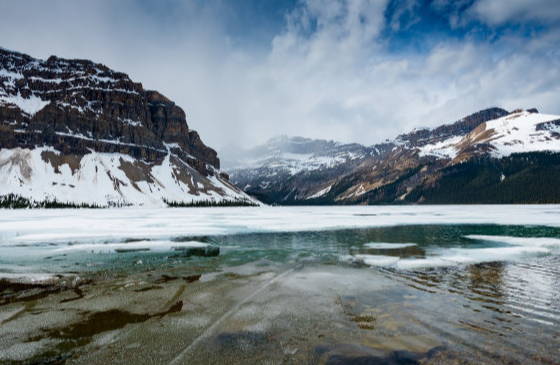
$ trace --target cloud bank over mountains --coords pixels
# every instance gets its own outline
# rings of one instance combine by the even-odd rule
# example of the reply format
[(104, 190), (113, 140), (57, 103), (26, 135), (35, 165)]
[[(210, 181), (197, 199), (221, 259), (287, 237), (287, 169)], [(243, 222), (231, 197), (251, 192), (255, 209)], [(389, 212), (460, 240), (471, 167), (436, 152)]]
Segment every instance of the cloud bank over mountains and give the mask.
[(505, 108), (536, 107), (550, 113), (560, 113), (558, 98), (560, 87), (560, 4), (553, 0), (461, 0), (457, 1), (441, 0), (310, 0), (275, 2), (253, 0), (245, 2), (171, 0), (154, 2), (125, 0), (92, 2), (80, 1), (25, 1), (0, 4), (0, 46), (21, 51), (43, 59), (54, 53), (63, 57), (93, 59), (125, 72), (148, 88), (160, 90), (185, 109), (191, 126), (199, 131), (208, 143), (219, 148), (232, 144), (253, 145), (279, 133), (372, 144), (414, 127), (438, 125), (483, 108), (496, 105)]

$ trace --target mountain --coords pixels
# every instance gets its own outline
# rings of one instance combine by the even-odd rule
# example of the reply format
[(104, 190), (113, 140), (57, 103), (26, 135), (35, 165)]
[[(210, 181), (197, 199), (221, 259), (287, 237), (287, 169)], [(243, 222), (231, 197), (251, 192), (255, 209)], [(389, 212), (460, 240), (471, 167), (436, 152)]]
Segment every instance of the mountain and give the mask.
[(184, 111), (172, 101), (156, 91), (146, 90), (127, 75), (91, 61), (64, 59), (52, 56), (46, 60), (41, 60), (16, 52), (0, 48), (0, 205), (49, 205), (115, 206), (132, 205), (160, 206), (166, 203), (183, 204), (254, 202), (244, 193), (228, 181), (228, 175), (220, 172), (220, 161), (215, 151), (204, 144), (197, 132), (188, 127)]
[(246, 150), (230, 150), (227, 155), (230, 159), (224, 161), (224, 168), (231, 173), (232, 182), (263, 201), (270, 203), (280, 203), (293, 199), (285, 197), (293, 192), (301, 191), (294, 200), (303, 200), (316, 193), (308, 193), (306, 189), (309, 185), (314, 188), (324, 180), (330, 180), (349, 173), (358, 167), (361, 161), (370, 156), (381, 153), (378, 149), (366, 147), (357, 143), (349, 144), (344, 144), (332, 141), (308, 139), (309, 138), (280, 136), (269, 140), (263, 145)]
[(231, 181), (262, 201), (273, 204), (349, 204), (448, 203), (560, 203), (560, 192), (557, 186), (560, 181), (560, 116), (540, 114), (534, 109), (509, 112), (499, 108), (490, 108), (470, 115), (458, 121), (432, 129), (422, 129), (398, 136), (393, 140), (367, 147), (355, 144), (344, 144), (328, 141), (283, 137), (270, 140), (267, 144), (245, 152), (244, 163), (239, 162), (230, 171)]
[(224, 161), (224, 167), (228, 170), (235, 171), (237, 177), (243, 172), (257, 176), (292, 176), (304, 171), (323, 169), (327, 168), (332, 169), (339, 167), (347, 168), (352, 165), (352, 161), (358, 161), (376, 152), (372, 149), (358, 144), (343, 144), (332, 141), (307, 139), (308, 138), (280, 136), (269, 140), (266, 144), (247, 150), (235, 150), (228, 153), (229, 159)]

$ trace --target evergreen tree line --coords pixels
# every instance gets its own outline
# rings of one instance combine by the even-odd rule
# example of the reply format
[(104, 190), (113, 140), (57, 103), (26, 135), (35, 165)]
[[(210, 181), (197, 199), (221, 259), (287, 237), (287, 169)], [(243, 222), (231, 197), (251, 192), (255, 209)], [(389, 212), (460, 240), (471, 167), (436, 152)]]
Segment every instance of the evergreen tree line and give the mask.
[(560, 203), (560, 190), (558, 186), (560, 179), (560, 154), (551, 152), (533, 152), (531, 153), (519, 153), (500, 159), (484, 158), (474, 159), (443, 170), (443, 175), (436, 185), (431, 187), (421, 187), (407, 195), (406, 200), (413, 203), (423, 197), (423, 203), (446, 204), (527, 204)]
[[(23, 209), (48, 208), (52, 209), (69, 208), (74, 208), (95, 209), (111, 207), (122, 207), (127, 206), (127, 204), (121, 203), (112, 203), (107, 206), (96, 204), (83, 203), (61, 202), (55, 199), (53, 199), (37, 202), (20, 196), (15, 194), (8, 194), (6, 195), (0, 196), (0, 208), (15, 209)], [(236, 207), (245, 206), (256, 207), (259, 205), (247, 199), (239, 199), (228, 201), (221, 201), (205, 200), (190, 202), (184, 202), (172, 201), (164, 199), (164, 203), (169, 207), (175, 208), (178, 207)]]
[(55, 199), (51, 199), (43, 201), (38, 202), (27, 199), (15, 194), (9, 194), (7, 195), (0, 196), (0, 208), (16, 209), (47, 208), (90, 208), (88, 209), (94, 208), (96, 209), (105, 207), (97, 204), (81, 203), (61, 202)]
[(164, 203), (169, 207), (175, 208), (182, 207), (256, 207), (259, 205), (247, 199), (240, 199), (219, 201), (209, 200), (204, 200), (189, 202), (171, 201), (164, 198)]

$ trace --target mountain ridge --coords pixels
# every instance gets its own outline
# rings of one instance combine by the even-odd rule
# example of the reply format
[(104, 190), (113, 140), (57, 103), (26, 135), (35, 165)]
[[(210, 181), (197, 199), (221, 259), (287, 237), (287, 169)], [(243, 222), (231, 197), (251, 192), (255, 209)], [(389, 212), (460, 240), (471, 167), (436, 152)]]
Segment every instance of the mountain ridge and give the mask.
[(253, 201), (228, 181), (227, 174), (220, 172), (220, 161), (215, 150), (205, 145), (196, 131), (189, 128), (184, 111), (172, 101), (157, 91), (144, 89), (141, 83), (135, 82), (126, 74), (89, 60), (67, 59), (52, 56), (45, 60), (36, 59), (23, 53), (0, 49), (0, 168), (0, 196), (16, 195), (34, 202), (51, 201), (105, 206), (116, 205), (165, 205), (165, 201), (185, 204), (208, 200), (214, 202), (238, 200)]
[[(444, 190), (448, 172), (460, 170), (457, 165), (478, 162), (482, 170), (492, 165), (495, 170), (492, 175), (498, 174), (498, 180), (478, 187), (497, 189), (496, 198), (478, 199), (476, 191), (472, 191), (472, 203), (481, 202), (487, 203), (498, 202), (510, 203), (521, 202), (533, 202), (531, 197), (511, 197), (507, 199), (500, 197), (498, 184), (507, 185), (501, 177), (507, 166), (495, 167), (501, 162), (508, 166), (523, 170), (532, 169), (530, 164), (516, 163), (516, 159), (534, 159), (536, 165), (546, 164), (549, 158), (555, 158), (560, 149), (560, 137), (557, 116), (538, 113), (537, 109), (517, 110), (510, 113), (500, 108), (489, 108), (467, 116), (455, 122), (428, 129), (421, 129), (399, 135), (393, 140), (370, 146), (360, 146), (367, 152), (353, 160), (341, 161), (337, 166), (317, 165), (304, 160), (296, 172), (285, 167), (291, 163), (285, 159), (271, 166), (266, 164), (266, 159), (261, 159), (262, 165), (257, 167), (246, 167), (230, 171), (232, 181), (249, 193), (271, 204), (376, 204), (454, 203), (451, 192), (445, 193), (446, 197), (434, 197), (437, 189)], [(560, 202), (556, 194), (527, 189), (540, 197), (535, 202)], [(553, 182), (545, 176), (542, 189), (550, 189)], [(476, 173), (469, 171), (470, 176), (476, 180)], [(552, 175), (558, 167), (552, 163)], [(423, 191), (430, 192), (429, 196), (423, 195)], [(466, 187), (470, 181), (463, 181)], [(461, 199), (464, 204), (469, 199)], [(530, 154), (521, 158), (524, 153)]]

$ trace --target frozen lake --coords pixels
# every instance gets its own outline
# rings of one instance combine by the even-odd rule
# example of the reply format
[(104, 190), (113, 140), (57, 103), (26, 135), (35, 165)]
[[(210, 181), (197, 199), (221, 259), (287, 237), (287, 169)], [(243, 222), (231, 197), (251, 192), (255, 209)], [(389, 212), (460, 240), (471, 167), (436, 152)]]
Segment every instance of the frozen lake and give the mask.
[(560, 206), (386, 206), (67, 210), (0, 210), (0, 292), (0, 361), (61, 361), (81, 363), (104, 363), (109, 360), (125, 363), (263, 363), (352, 363), (356, 361), (397, 364), (424, 363), (554, 363), (560, 356)]
[[(174, 209), (29, 210), (0, 210), (0, 274), (60, 273), (71, 263), (71, 272), (88, 270), (106, 260), (114, 263), (115, 257), (94, 254), (136, 251), (144, 254), (172, 252), (180, 248), (201, 244), (200, 238), (219, 240), (218, 245), (230, 252), (237, 250), (241, 252), (247, 249), (247, 243), (239, 242), (231, 248), (232, 239), (220, 239), (219, 237), (272, 233), (317, 232), (347, 229), (376, 228), (401, 226), (468, 225), (530, 226), (560, 227), (560, 206), (474, 206), (390, 206), (310, 207), (218, 208)], [(505, 233), (486, 235), (474, 230), (442, 245), (444, 237), (437, 237), (426, 246), (422, 256), (396, 259), (382, 255), (367, 255), (349, 256), (348, 248), (355, 248), (365, 244), (364, 248), (375, 248), (376, 242), (362, 242), (358, 239), (339, 245), (327, 245), (323, 242), (301, 239), (300, 246), (294, 245), (287, 248), (295, 253), (302, 248), (319, 257), (325, 254), (338, 254), (341, 260), (359, 260), (367, 264), (408, 268), (474, 263), (497, 260), (513, 260), (524, 257), (546, 255), (560, 247), (560, 240), (555, 237), (534, 237), (520, 233), (513, 237)], [(411, 238), (412, 242), (400, 242), (396, 235), (384, 237), (396, 248), (395, 244), (415, 244), (415, 240), (425, 238), (421, 232)], [(252, 249), (266, 252), (270, 247), (267, 242), (252, 243)], [(69, 261), (81, 262), (92, 258), (96, 259), (81, 266)], [(124, 254), (117, 260), (127, 261)]]

